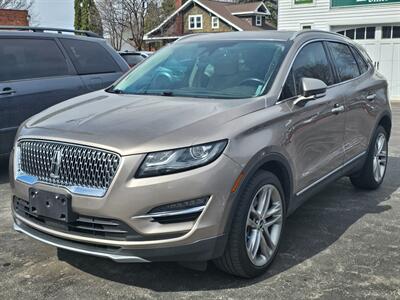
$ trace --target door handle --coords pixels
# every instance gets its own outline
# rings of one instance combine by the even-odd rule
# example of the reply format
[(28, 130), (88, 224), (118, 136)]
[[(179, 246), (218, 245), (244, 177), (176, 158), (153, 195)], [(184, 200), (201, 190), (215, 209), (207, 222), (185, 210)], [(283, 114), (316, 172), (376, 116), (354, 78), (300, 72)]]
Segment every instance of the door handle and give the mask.
[(10, 95), (16, 93), (16, 91), (10, 88), (5, 88), (1, 91), (0, 92), (0, 96), (3, 95)]
[(345, 107), (342, 105), (335, 104), (335, 107), (330, 111), (334, 114), (337, 114), (341, 113), (345, 111)]
[(370, 94), (365, 98), (370, 101), (371, 101), (375, 99), (376, 98), (376, 94)]

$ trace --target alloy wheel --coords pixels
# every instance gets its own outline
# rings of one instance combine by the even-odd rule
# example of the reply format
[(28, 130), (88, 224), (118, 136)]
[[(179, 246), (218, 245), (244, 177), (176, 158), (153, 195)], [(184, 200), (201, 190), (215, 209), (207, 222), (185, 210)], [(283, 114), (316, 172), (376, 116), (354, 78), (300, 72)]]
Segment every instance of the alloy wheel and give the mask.
[(387, 143), (385, 134), (381, 133), (377, 136), (375, 147), (373, 159), (373, 172), (374, 178), (376, 182), (380, 182), (384, 176), (387, 164)]
[(279, 241), (282, 229), (283, 220), (282, 199), (278, 189), (274, 185), (268, 184), (261, 187), (257, 192), (252, 200), (247, 219), (246, 226), (246, 232), (245, 236), (247, 253), (249, 258), (254, 265), (260, 267), (268, 263), (273, 256)]

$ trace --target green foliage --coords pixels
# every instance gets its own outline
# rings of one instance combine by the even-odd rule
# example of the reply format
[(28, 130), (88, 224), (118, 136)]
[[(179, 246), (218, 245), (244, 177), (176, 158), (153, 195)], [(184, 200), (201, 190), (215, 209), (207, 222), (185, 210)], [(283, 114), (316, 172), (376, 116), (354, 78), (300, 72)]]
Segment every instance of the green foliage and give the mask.
[(82, 9), (80, 4), (81, 2), (81, 0), (75, 0), (74, 5), (75, 14), (74, 25), (75, 29), (78, 30), (81, 28), (81, 19)]
[(162, 0), (161, 2), (156, 0), (151, 0), (153, 1), (149, 1), (147, 14), (145, 20), (145, 32), (148, 32), (156, 27), (170, 15), (176, 10), (175, 5), (175, 0)]
[(270, 12), (272, 14), (268, 17), (268, 21), (273, 25), (276, 27), (277, 27), (277, 15), (278, 17), (277, 5), (275, 3), (271, 2), (267, 1), (269, 2), (264, 2), (264, 3)]
[(76, 30), (85, 30), (92, 31), (102, 36), (103, 34), (103, 29), (100, 14), (95, 4), (94, 0), (75, 0), (74, 9), (75, 7), (75, 21), (74, 25)]

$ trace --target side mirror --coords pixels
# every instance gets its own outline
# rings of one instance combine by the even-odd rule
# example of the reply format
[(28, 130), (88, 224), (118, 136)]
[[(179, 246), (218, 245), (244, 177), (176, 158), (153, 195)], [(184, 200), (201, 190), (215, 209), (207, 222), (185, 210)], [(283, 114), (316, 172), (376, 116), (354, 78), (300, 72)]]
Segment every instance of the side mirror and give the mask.
[(309, 78), (303, 77), (301, 80), (302, 91), (302, 96), (295, 100), (294, 104), (296, 105), (310, 101), (325, 96), (327, 88), (327, 85), (322, 81), (318, 79), (313, 78)]
[(306, 97), (312, 97), (312, 96), (316, 97), (325, 95), (327, 89), (327, 85), (322, 81), (318, 79), (304, 77), (301, 82), (303, 91), (303, 96)]

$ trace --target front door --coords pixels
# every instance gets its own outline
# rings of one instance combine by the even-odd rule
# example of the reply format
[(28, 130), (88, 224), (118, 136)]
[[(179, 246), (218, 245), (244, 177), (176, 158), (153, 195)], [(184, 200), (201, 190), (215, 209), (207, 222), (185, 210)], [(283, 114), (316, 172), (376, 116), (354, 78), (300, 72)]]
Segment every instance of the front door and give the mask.
[[(287, 150), (293, 159), (295, 171), (295, 192), (299, 193), (343, 165), (344, 159), (343, 143), (345, 127), (344, 106), (344, 98), (341, 90), (333, 86), (335, 79), (332, 67), (327, 56), (325, 47), (322, 42), (314, 42), (305, 46), (299, 53), (295, 60), (282, 93), (281, 100), (287, 101), (293, 112), (292, 120), (288, 127), (289, 136)], [(295, 102), (302, 93), (301, 79), (305, 77), (319, 79), (326, 83), (328, 88), (325, 96), (307, 102), (303, 105), (296, 105)]]

